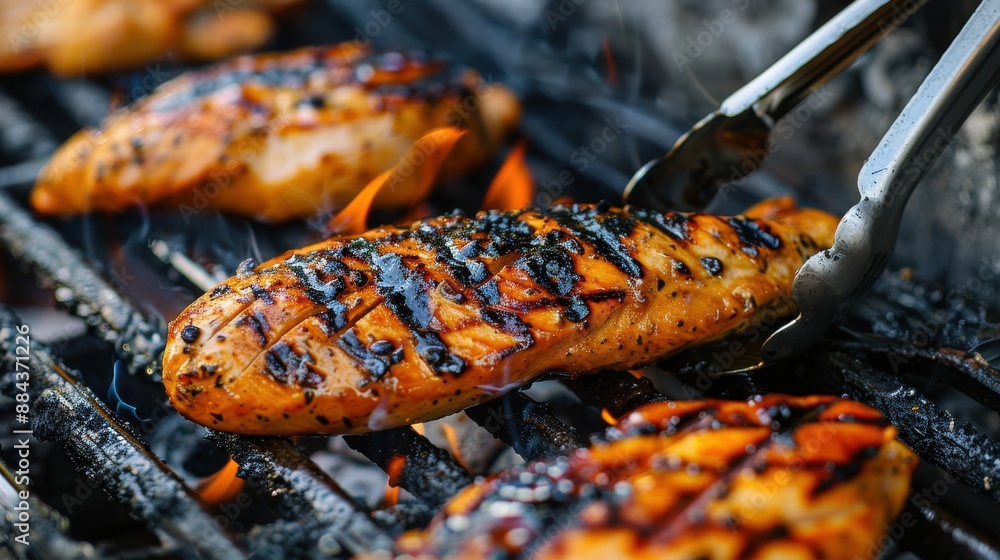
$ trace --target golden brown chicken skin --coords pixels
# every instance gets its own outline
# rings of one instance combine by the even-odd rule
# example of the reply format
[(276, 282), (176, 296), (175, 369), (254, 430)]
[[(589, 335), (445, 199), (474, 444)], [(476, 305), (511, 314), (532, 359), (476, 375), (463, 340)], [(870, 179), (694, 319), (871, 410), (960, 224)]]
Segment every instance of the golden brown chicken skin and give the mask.
[[(310, 216), (342, 206), (378, 174), (394, 166), (416, 140), (435, 128), (452, 126), (468, 130), (445, 162), (441, 178), (462, 174), (488, 161), (519, 118), (519, 104), (511, 92), (500, 85), (483, 83), (473, 72), (420, 56), (391, 53), (376, 55), (350, 44), (239, 58), (171, 80), (140, 101), (108, 118), (101, 130), (82, 130), (63, 145), (40, 174), (30, 201), (41, 214), (60, 215), (119, 210), (133, 205), (176, 206), (184, 216), (209, 209), (276, 222)], [(386, 206), (408, 205), (410, 193), (399, 189), (380, 193), (379, 203)], [(400, 164), (419, 165), (420, 160)]]
[(564, 457), (543, 460), (514, 469), (468, 487), (451, 500), (426, 530), (404, 534), (397, 542), (397, 554), (421, 559), (642, 560), (823, 559), (827, 560), (877, 558), (883, 530), (901, 513), (918, 458), (895, 438), (895, 431), (877, 411), (855, 402), (825, 396), (795, 397), (772, 395), (748, 402), (710, 401), (656, 403), (639, 408), (612, 430), (612, 440)]
[(301, 0), (0, 0), (0, 33), (6, 39), (0, 42), (0, 72), (18, 71), (42, 66), (59, 75), (79, 75), (132, 69), (168, 54), (191, 60), (213, 60), (258, 47), (270, 37), (273, 29), (272, 15)]
[(737, 217), (621, 210), (590, 205), (559, 206), (543, 211), (484, 212), (473, 218), (449, 216), (419, 221), (407, 227), (384, 227), (356, 237), (335, 238), (288, 253), (239, 274), (202, 296), (171, 323), (163, 363), (164, 386), (176, 410), (194, 421), (223, 431), (272, 435), (361, 433), (439, 418), (500, 395), (556, 370), (574, 375), (605, 369), (627, 369), (651, 363), (682, 348), (718, 337), (749, 324), (761, 308), (786, 307), (794, 274), (808, 256), (831, 244), (837, 218), (821, 211), (796, 208), (790, 199), (772, 199)]

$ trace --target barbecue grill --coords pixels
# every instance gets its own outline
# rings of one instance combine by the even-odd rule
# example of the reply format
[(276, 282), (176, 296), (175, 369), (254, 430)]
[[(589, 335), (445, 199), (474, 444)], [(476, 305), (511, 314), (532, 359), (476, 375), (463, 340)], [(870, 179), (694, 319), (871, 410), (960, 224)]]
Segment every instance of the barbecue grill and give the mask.
[[(260, 260), (316, 238), (315, 224), (266, 226), (207, 213), (185, 216), (136, 213), (43, 222), (32, 217), (23, 201), (35, 172), (60, 141), (79, 128), (99, 122), (113, 96), (137, 97), (182, 69), (168, 60), (127, 77), (60, 81), (40, 73), (0, 78), (0, 244), (5, 248), (3, 300), (32, 314), (29, 326), (52, 316), (49, 300), (73, 318), (30, 338), (30, 422), (18, 424), (14, 400), (0, 396), (0, 544), (0, 558), (240, 558), (388, 556), (393, 537), (405, 528), (420, 527), (474, 477), (456, 446), (439, 446), (413, 426), (342, 439), (358, 458), (385, 471), (389, 484), (405, 490), (398, 502), (364, 503), (356, 490), (311, 459), (328, 452), (325, 441), (237, 436), (204, 430), (179, 420), (157, 384), (166, 320), (249, 257)], [(607, 427), (600, 417), (617, 417), (642, 404), (661, 400), (712, 397), (743, 399), (766, 392), (846, 394), (882, 411), (924, 461), (915, 478), (903, 525), (886, 528), (889, 538), (872, 546), (889, 558), (1000, 558), (1000, 371), (991, 364), (1000, 330), (985, 288), (947, 287), (913, 281), (908, 273), (889, 272), (843, 328), (794, 361), (746, 376), (719, 376), (712, 360), (677, 372), (651, 368), (641, 376), (609, 372), (572, 381), (554, 381), (467, 409), (465, 414), (496, 440), (494, 467), (515, 454), (525, 460), (570, 452)], [(534, 9), (544, 33), (497, 15), (498, 4), (433, 1), (410, 5), (386, 24), (376, 3), (314, 2), (285, 22), (274, 48), (354, 39), (356, 33), (389, 47), (441, 49), (518, 90), (526, 104), (525, 131), (539, 185), (539, 205), (568, 194), (579, 200), (618, 199), (632, 168), (673, 144), (683, 123), (705, 111), (696, 104), (669, 111), (655, 102), (648, 71), (617, 54), (641, 52), (641, 30), (599, 26), (594, 20), (614, 3), (539, 3)], [(729, 204), (738, 209), (755, 196), (796, 192), (809, 203), (842, 206), (851, 200), (801, 188), (766, 170), (737, 190)], [(0, 346), (7, 361), (1, 392), (16, 393), (15, 358), (25, 320), (6, 305), (0, 307)], [(483, 176), (435, 194), (429, 203), (440, 210), (473, 205), (482, 192)], [(608, 143), (583, 166), (568, 167), (583, 141), (616, 122), (625, 123), (621, 142)], [(210, 500), (198, 477), (225, 482), (224, 466), (230, 457), (247, 483)], [(19, 515), (27, 506), (31, 513), (31, 547), (14, 542)], [(30, 439), (30, 486), (19, 476), (19, 444)], [(838, 6), (819, 1), (803, 33)], [(848, 90), (864, 69), (829, 86)]]

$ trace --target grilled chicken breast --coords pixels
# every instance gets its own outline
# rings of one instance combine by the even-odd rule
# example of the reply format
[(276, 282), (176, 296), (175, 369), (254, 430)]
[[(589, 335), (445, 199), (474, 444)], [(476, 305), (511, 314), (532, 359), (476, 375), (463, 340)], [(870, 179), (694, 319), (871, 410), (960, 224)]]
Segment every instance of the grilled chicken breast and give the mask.
[[(416, 140), (435, 128), (453, 126), (467, 130), (442, 168), (443, 178), (460, 174), (487, 162), (519, 117), (519, 104), (511, 92), (502, 86), (482, 83), (473, 72), (415, 55), (392, 53), (378, 55), (347, 45), (303, 49), (285, 53), (242, 57), (171, 80), (145, 98), (108, 118), (101, 130), (82, 130), (65, 143), (41, 172), (31, 196), (32, 205), (41, 214), (64, 215), (100, 210), (113, 211), (132, 205), (177, 206), (185, 216), (208, 208), (269, 221), (282, 221), (342, 206), (378, 174), (392, 167)], [(388, 206), (409, 204), (409, 192), (380, 193), (379, 202)]]
[(451, 500), (425, 531), (404, 534), (397, 542), (397, 553), (416, 558), (459, 559), (606, 560), (616, 558), (660, 560), (675, 559), (842, 559), (879, 558), (882, 532), (901, 513), (918, 458), (895, 438), (895, 431), (878, 412), (858, 403), (829, 397), (789, 397), (773, 395), (749, 402), (708, 401), (659, 403), (638, 408), (614, 429), (617, 439), (562, 457), (535, 462), (472, 485)]
[(837, 218), (821, 211), (796, 208), (790, 199), (771, 199), (736, 217), (626, 210), (590, 205), (559, 206), (543, 211), (484, 212), (473, 218), (454, 215), (420, 221), (407, 227), (383, 227), (355, 237), (335, 238), (287, 253), (254, 268), (249, 266), (193, 303), (170, 324), (163, 365), (164, 384), (175, 409), (192, 420), (223, 431), (271, 435), (363, 433), (442, 417), (529, 383), (550, 371), (579, 374), (607, 368), (628, 369), (654, 362), (678, 350), (747, 326), (762, 308), (787, 309), (793, 276), (808, 256), (832, 243)]
[(270, 37), (273, 26), (271, 14), (300, 0), (54, 0), (47, 2), (16, 0), (0, 0), (0, 32), (5, 39), (0, 44), (0, 72), (18, 71), (42, 66), (59, 75), (81, 75), (134, 68), (168, 53), (195, 60), (213, 60), (258, 47)]

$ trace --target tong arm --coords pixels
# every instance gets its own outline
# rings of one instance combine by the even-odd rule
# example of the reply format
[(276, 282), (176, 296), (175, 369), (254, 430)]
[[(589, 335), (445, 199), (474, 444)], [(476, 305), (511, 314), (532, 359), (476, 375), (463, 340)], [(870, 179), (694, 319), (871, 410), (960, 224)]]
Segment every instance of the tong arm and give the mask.
[(833, 247), (810, 258), (798, 273), (793, 286), (793, 295), (800, 312), (799, 317), (772, 335), (761, 350), (764, 363), (771, 363), (795, 355), (814, 343), (864, 295), (884, 268), (894, 248), (905, 205), (916, 186), (943, 151), (957, 130), (993, 86), (1000, 82), (1000, 0), (984, 0), (905, 107), (861, 170), (858, 182), (861, 201), (846, 213), (837, 230)]

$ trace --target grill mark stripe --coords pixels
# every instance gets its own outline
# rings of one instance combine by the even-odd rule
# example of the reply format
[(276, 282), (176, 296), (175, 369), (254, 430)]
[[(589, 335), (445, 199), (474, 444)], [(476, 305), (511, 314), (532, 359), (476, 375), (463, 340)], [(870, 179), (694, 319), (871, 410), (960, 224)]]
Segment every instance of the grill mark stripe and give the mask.
[(689, 242), (691, 238), (689, 225), (692, 218), (697, 216), (690, 216), (686, 214), (671, 212), (664, 214), (646, 209), (637, 209), (630, 212), (633, 217), (647, 225), (651, 226), (678, 241), (685, 242)]
[(588, 243), (597, 254), (634, 279), (643, 276), (643, 271), (638, 261), (634, 259), (622, 238), (632, 235), (637, 221), (629, 215), (613, 213), (602, 213), (598, 207), (583, 207), (575, 205), (568, 207), (555, 207), (542, 212), (542, 215), (549, 217), (573, 233), (575, 237)]
[[(414, 338), (417, 353), (435, 374), (440, 375), (447, 373), (458, 375), (466, 368), (465, 360), (452, 353), (430, 326), (433, 316), (430, 306), (430, 285), (420, 272), (409, 268), (402, 257), (391, 250), (383, 253), (377, 250), (380, 245), (388, 245), (389, 238), (383, 238), (374, 243), (361, 238), (347, 247), (348, 252), (370, 266), (374, 274), (373, 282), (377, 291), (383, 297), (383, 303), (410, 332)], [(409, 236), (404, 233), (400, 237), (404, 239)]]
[[(766, 463), (766, 453), (782, 438), (793, 438), (795, 433), (800, 427), (813, 422), (825, 408), (825, 403), (801, 411), (797, 414), (781, 423), (780, 429), (771, 433), (765, 440), (757, 444), (755, 450), (732, 465), (716, 480), (703, 489), (695, 499), (664, 518), (664, 529), (656, 533), (650, 540), (660, 543), (670, 542), (687, 532), (692, 526), (693, 512), (706, 510), (707, 504), (727, 492), (734, 478), (745, 469), (753, 468)], [(728, 429), (727, 425), (720, 429)]]
[(272, 340), (268, 341), (251, 359), (245, 362), (243, 367), (234, 375), (228, 377), (227, 382), (231, 379), (234, 381), (243, 375), (257, 359), (266, 352), (270, 351), (285, 335), (304, 321), (318, 312), (319, 308), (315, 307), (307, 309), (301, 313), (296, 315), (280, 330), (275, 330), (269, 326), (269, 328), (275, 335)]
[(346, 330), (336, 343), (345, 353), (356, 361), (369, 375), (371, 379), (362, 382), (361, 388), (373, 381), (379, 381), (387, 375), (392, 366), (401, 361), (402, 356), (394, 350), (393, 352), (383, 355), (376, 354), (357, 337), (355, 330), (351, 328)]
[(464, 287), (470, 287), (488, 280), (490, 274), (485, 265), (478, 261), (470, 258), (460, 252), (455, 245), (460, 236), (454, 235), (459, 218), (454, 221), (437, 224), (424, 224), (417, 228), (413, 229), (410, 238), (419, 244), (423, 250), (433, 255), (433, 260), (444, 265), (448, 272), (451, 280)]
[(239, 317), (254, 303), (255, 299), (249, 299), (249, 301), (241, 302), (237, 299), (238, 304), (232, 313), (228, 314), (219, 324), (218, 328), (214, 329), (208, 336), (202, 339), (207, 340), (213, 337)]

